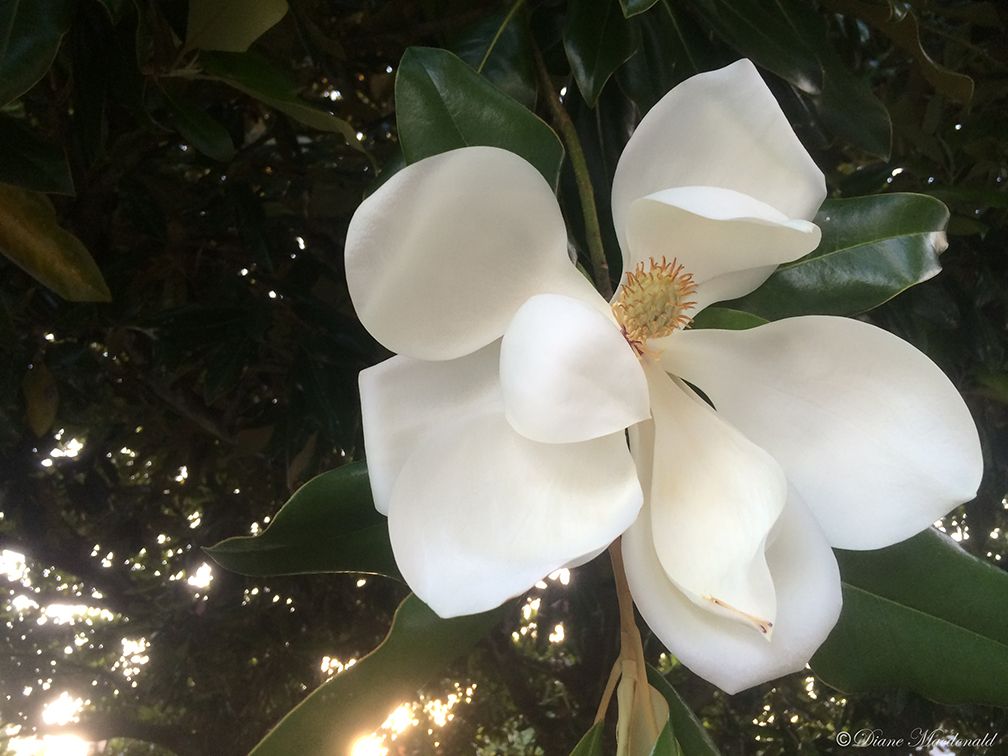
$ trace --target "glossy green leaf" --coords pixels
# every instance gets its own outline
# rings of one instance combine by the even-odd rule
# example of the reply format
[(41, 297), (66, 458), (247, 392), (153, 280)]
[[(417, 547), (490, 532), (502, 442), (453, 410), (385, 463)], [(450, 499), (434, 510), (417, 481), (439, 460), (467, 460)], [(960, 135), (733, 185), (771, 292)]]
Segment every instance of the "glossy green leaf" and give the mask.
[(342, 134), (349, 145), (362, 150), (356, 137), (356, 132), (350, 124), (326, 111), (312, 105), (299, 97), (295, 85), (282, 70), (274, 66), (264, 58), (253, 53), (208, 53), (200, 56), (206, 74), (215, 78), (306, 125), (320, 130)]
[(45, 75), (54, 60), (63, 38), (70, 26), (76, 3), (71, 0), (20, 0), (6, 3), (0, 13), (0, 101), (0, 106), (20, 97)]
[(85, 246), (78, 238), (59, 226), (55, 211), (47, 196), (0, 183), (0, 252), (40, 282), (65, 299), (72, 301), (110, 301), (111, 295), (99, 269)]
[(600, 722), (593, 725), (590, 730), (584, 734), (570, 754), (570, 756), (603, 756), (606, 752), (604, 745), (604, 722)]
[(37, 131), (20, 120), (0, 115), (0, 182), (14, 185), (41, 192), (74, 195), (74, 186), (64, 149), (41, 137)]
[(320, 686), (282, 719), (279, 723), (251, 752), (251, 756), (289, 756), (293, 754), (315, 754), (319, 756), (345, 756), (351, 753), (355, 740), (377, 729), (392, 710), (404, 700), (412, 700), (420, 687), (437, 676), (450, 662), (468, 652), (502, 617), (502, 610), (442, 620), (413, 595), (400, 604), (388, 634), (380, 646), (353, 666)]
[(776, 74), (810, 96), (820, 118), (831, 133), (872, 154), (887, 159), (891, 148), (891, 120), (885, 107), (873, 93), (867, 83), (854, 74), (833, 48), (823, 15), (801, 0), (777, 0), (773, 3), (764, 3), (759, 0), (693, 0), (692, 8), (727, 44), (762, 67)]
[(260, 535), (232, 537), (206, 549), (207, 553), (224, 568), (246, 575), (267, 575), (336, 572), (357, 572), (399, 577), (389, 538), (386, 518), (374, 508), (366, 467), (356, 462), (322, 474), (303, 484), (279, 511), (266, 529)]
[(658, 670), (650, 666), (647, 671), (649, 684), (664, 696), (669, 706), (669, 727), (686, 756), (719, 756), (719, 751), (701, 723), (672, 686)]
[(524, 17), (519, 13), (520, 5), (514, 3), (510, 10), (506, 9), (493, 13), (465, 29), (451, 40), (450, 47), (459, 57), (501, 90), (531, 110), (535, 107), (538, 89), (536, 73), (530, 47), (530, 38)]
[(564, 151), (559, 139), (546, 123), (484, 79), (455, 55), (445, 50), (412, 46), (405, 52), (399, 66), (395, 86), (395, 96), (399, 137), (407, 163), (464, 146), (483, 145), (499, 147), (516, 153), (536, 167), (552, 186), (556, 186)]
[(816, 94), (822, 89), (823, 77), (819, 59), (810, 39), (805, 36), (789, 2), (766, 3), (761, 0), (692, 0), (690, 6), (722, 39), (742, 54), (807, 93)]
[(617, 69), (637, 51), (639, 43), (633, 24), (628, 21), (616, 0), (573, 0), (569, 3), (567, 20), (563, 34), (564, 46), (573, 76), (586, 103), (594, 108), (604, 86)]
[(226, 128), (204, 110), (181, 96), (170, 97), (165, 93), (165, 98), (172, 112), (172, 122), (179, 134), (197, 150), (204, 155), (220, 162), (229, 162), (235, 155), (234, 143)]
[(676, 85), (694, 74), (719, 68), (733, 61), (734, 57), (723, 57), (709, 39), (707, 34), (690, 14), (685, 13), (671, 0), (661, 0), (646, 14), (633, 19), (640, 39), (640, 48), (617, 73), (621, 88), (636, 102), (642, 114), (646, 112)]
[(257, 39), (286, 15), (288, 8), (287, 0), (195, 0), (189, 0), (188, 17), (186, 36), (186, 48), (231, 52), (244, 52)]
[(862, 312), (882, 304), (906, 289), (932, 277), (940, 271), (938, 255), (946, 246), (944, 230), (950, 215), (943, 203), (931, 197), (914, 194), (891, 194), (825, 201), (815, 220), (824, 233), (819, 247), (807, 256), (782, 266), (755, 292), (723, 306), (752, 313), (771, 320), (803, 314), (849, 315)]
[(690, 327), (698, 329), (709, 328), (733, 330), (741, 330), (755, 327), (769, 322), (768, 320), (752, 313), (719, 306), (710, 306), (701, 311), (693, 318)]
[(645, 12), (655, 5), (658, 0), (619, 0), (624, 16), (628, 18)]
[(811, 662), (814, 673), (829, 685), (848, 693), (899, 688), (911, 690), (933, 700), (947, 704), (972, 703), (1008, 706), (1008, 573), (967, 553), (948, 537), (930, 529), (906, 541), (884, 549), (872, 551), (836, 551), (842, 577), (844, 605), (839, 622)]
[(670, 723), (666, 723), (659, 735), (651, 751), (651, 756), (684, 756), (684, 752), (673, 733)]

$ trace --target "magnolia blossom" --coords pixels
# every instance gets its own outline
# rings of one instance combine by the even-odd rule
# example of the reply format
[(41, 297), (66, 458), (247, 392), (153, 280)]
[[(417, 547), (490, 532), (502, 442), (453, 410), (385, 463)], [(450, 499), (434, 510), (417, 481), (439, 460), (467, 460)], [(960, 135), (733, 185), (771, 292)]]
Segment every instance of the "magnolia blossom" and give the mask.
[(690, 318), (709, 304), (750, 293), (780, 265), (816, 249), (821, 233), (811, 220), (825, 196), (824, 180), (751, 63), (744, 61), (682, 82), (647, 114), (628, 143), (616, 170), (611, 203), (625, 271), (613, 300), (606, 303), (568, 259), (566, 227), (551, 187), (529, 163), (492, 147), (467, 147), (422, 160), (398, 172), (360, 206), (347, 232), (346, 271), (351, 296), (364, 327), (396, 356), (360, 374), (366, 452), (376, 507), (387, 515), (396, 560), (413, 591), (443, 617), (479, 612), (525, 591), (546, 574), (593, 558), (621, 534), (628, 581), (642, 617), (672, 652), (691, 669), (730, 693), (802, 668), (837, 620), (841, 604), (840, 578), (831, 547), (872, 550), (908, 538), (975, 494), (982, 468), (976, 426), (952, 384), (924, 354), (883, 330), (845, 317), (796, 317), (741, 331), (688, 329)]

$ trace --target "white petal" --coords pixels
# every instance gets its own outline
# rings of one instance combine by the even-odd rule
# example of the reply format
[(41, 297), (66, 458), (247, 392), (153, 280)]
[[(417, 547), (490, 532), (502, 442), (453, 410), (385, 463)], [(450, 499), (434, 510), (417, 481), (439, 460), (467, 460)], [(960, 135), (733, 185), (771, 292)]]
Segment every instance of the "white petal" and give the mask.
[(430, 157), (403, 168), (362, 203), (351, 220), (346, 239), (346, 272), (350, 295), (362, 323), (375, 338), (390, 350), (420, 359), (441, 360), (466, 355), (500, 338), (516, 309), (533, 294), (553, 291), (575, 295), (585, 287), (568, 256), (565, 224), (550, 186), (534, 167), (511, 152), (489, 147), (468, 147)]
[(650, 494), (651, 522), (658, 558), (667, 576), (699, 606), (746, 624), (748, 632), (769, 634), (775, 619), (776, 605), (773, 582), (765, 560), (765, 542), (787, 499), (787, 484), (778, 463), (725, 422), (683, 384), (677, 385), (658, 367), (650, 364), (646, 369), (651, 394), (654, 434), (654, 456)]
[(811, 514), (792, 491), (767, 550), (767, 559), (777, 592), (777, 621), (769, 641), (745, 626), (702, 609), (685, 597), (668, 579), (656, 554), (647, 504), (638, 519), (622, 538), (624, 560), (631, 592), (642, 617), (667, 648), (691, 670), (730, 694), (802, 669), (833, 628), (839, 616), (842, 601), (840, 578), (835, 558)]
[(642, 495), (623, 432), (575, 444), (540, 444), (515, 433), (501, 413), (488, 413), (440, 425), (428, 433), (403, 468), (394, 487), (389, 510), (389, 530), (397, 563), (412, 590), (440, 616), (448, 617), (485, 611), (530, 588), (535, 582), (573, 560), (610, 543), (632, 523), (641, 507)]
[(502, 410), (498, 377), (499, 343), (495, 343), (471, 355), (451, 361), (429, 362), (397, 356), (361, 372), (359, 378), (364, 439), (368, 470), (376, 508), (386, 515), (393, 485), (407, 459), (420, 443), (423, 436), (434, 427), (474, 413), (482, 413), (491, 409)]
[(586, 440), (620, 431), (650, 416), (647, 384), (636, 355), (613, 321), (582, 302), (563, 295), (539, 295), (528, 300), (519, 310), (508, 327), (501, 344), (500, 378), (506, 415), (515, 430), (533, 440), (548, 443), (566, 443)]
[(719, 413), (778, 460), (794, 488), (809, 505), (833, 546), (851, 549), (879, 548), (908, 538), (975, 495), (982, 473), (982, 459), (977, 430), (968, 410), (952, 383), (926, 355), (888, 332), (856, 320), (821, 316), (785, 319), (744, 331), (689, 330), (664, 340), (663, 362), (668, 370), (698, 386), (712, 400)]
[(717, 186), (753, 196), (791, 218), (811, 220), (826, 194), (824, 178), (797, 138), (782, 111), (751, 62), (743, 59), (722, 69), (694, 76), (678, 85), (659, 101), (640, 123), (621, 156), (614, 178), (612, 198), (613, 217), (622, 249), (626, 251), (627, 216), (632, 202), (658, 191), (677, 186)]
[(635, 201), (629, 210), (624, 261), (625, 270), (630, 270), (640, 262), (664, 257), (678, 260), (693, 277), (697, 287), (695, 312), (713, 302), (744, 295), (759, 286), (779, 264), (797, 259), (817, 248), (821, 237), (820, 229), (810, 221), (789, 219), (771, 206), (733, 190), (704, 186), (686, 186), (660, 191)]

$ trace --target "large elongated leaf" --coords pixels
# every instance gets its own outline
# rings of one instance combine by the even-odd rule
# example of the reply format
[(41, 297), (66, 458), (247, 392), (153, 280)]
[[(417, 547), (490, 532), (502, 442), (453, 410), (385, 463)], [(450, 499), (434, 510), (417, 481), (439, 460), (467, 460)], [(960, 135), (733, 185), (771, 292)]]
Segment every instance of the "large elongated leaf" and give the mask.
[(355, 131), (346, 121), (308, 103), (298, 96), (295, 85), (282, 70), (274, 66), (264, 58), (252, 53), (210, 53), (200, 56), (205, 72), (215, 78), (304, 124), (322, 131), (340, 133), (352, 147), (360, 148)]
[(222, 541), (205, 551), (224, 568), (247, 575), (268, 575), (331, 572), (364, 572), (399, 577), (389, 539), (386, 518), (374, 509), (366, 467), (362, 464), (350, 464), (322, 474), (305, 483), (279, 511), (264, 532), (255, 536), (237, 536)]
[(46, 141), (33, 129), (21, 121), (0, 115), (0, 182), (19, 186), (37, 191), (74, 195), (74, 186), (64, 150), (59, 146)]
[(767, 3), (760, 0), (692, 0), (691, 7), (717, 34), (735, 49), (761, 66), (771, 71), (806, 93), (813, 94), (821, 92), (823, 76), (819, 59), (811, 41), (801, 33), (793, 13), (789, 12), (788, 4), (781, 2)]
[(1004, 571), (965, 552), (949, 538), (931, 529), (890, 548), (873, 551), (836, 551), (843, 582), (844, 607), (839, 622), (811, 662), (813, 670), (825, 682), (847, 693), (905, 687), (938, 702), (991, 704), (1008, 707), (1008, 575)]
[(53, 206), (45, 195), (20, 189), (0, 183), (0, 252), (43, 284), (65, 299), (72, 301), (110, 301), (111, 295), (100, 271), (83, 243), (75, 236), (60, 227)]
[(378, 648), (353, 666), (322, 685), (286, 715), (252, 752), (252, 756), (288, 756), (292, 754), (316, 754), (320, 756), (344, 756), (351, 753), (355, 740), (377, 729), (391, 711), (399, 704), (414, 697), (421, 686), (438, 675), (445, 666), (471, 649), (502, 617), (502, 610), (442, 620), (414, 596), (410, 596), (399, 607), (388, 635)]
[(405, 52), (399, 66), (395, 86), (395, 96), (399, 138), (407, 164), (456, 148), (478, 145), (493, 146), (516, 152), (537, 168), (552, 186), (556, 187), (564, 151), (559, 139), (549, 126), (519, 103), (497, 89), (456, 56), (448, 51), (433, 48), (411, 47)]
[(530, 109), (535, 107), (538, 88), (536, 74), (530, 46), (530, 36), (523, 16), (517, 12), (521, 8), (516, 4), (510, 9), (491, 14), (465, 29), (452, 39), (450, 47), (457, 55), (501, 90)]
[(940, 271), (938, 256), (946, 247), (944, 231), (949, 215), (946, 205), (931, 197), (914, 194), (892, 194), (826, 201), (815, 220), (824, 233), (819, 247), (807, 256), (782, 266), (755, 292), (724, 306), (755, 314), (770, 320), (805, 314), (851, 315), (876, 307), (908, 288), (932, 277)]
[(259, 37), (283, 18), (289, 8), (285, 0), (189, 0), (186, 47), (229, 52), (244, 52)]
[(604, 86), (617, 69), (635, 53), (639, 43), (633, 26), (624, 15), (620, 5), (614, 0), (573, 0), (569, 4), (568, 15), (564, 33), (564, 46), (573, 76), (586, 103), (594, 108)]
[(54, 59), (64, 36), (69, 28), (76, 3), (72, 0), (20, 0), (16, 2), (6, 2), (0, 12), (0, 106), (20, 97), (45, 75)]
[(675, 739), (682, 748), (682, 752), (690, 756), (719, 756), (719, 751), (697, 718), (675, 690), (658, 670), (650, 666), (647, 671), (649, 684), (664, 696), (669, 706), (669, 728)]
[(178, 95), (172, 97), (165, 94), (165, 99), (171, 110), (173, 124), (180, 135), (204, 155), (221, 162), (228, 162), (234, 157), (235, 149), (231, 136), (222, 124), (195, 104)]
[(725, 42), (760, 66), (773, 72), (810, 97), (823, 123), (834, 135), (884, 159), (888, 158), (891, 145), (891, 121), (884, 105), (875, 97), (867, 83), (854, 74), (834, 50), (828, 35), (824, 16), (803, 0), (778, 0), (769, 4), (756, 0), (692, 0), (692, 8)]
[(604, 722), (598, 722), (591, 727), (582, 737), (571, 752), (569, 756), (602, 756), (605, 754), (604, 741)]

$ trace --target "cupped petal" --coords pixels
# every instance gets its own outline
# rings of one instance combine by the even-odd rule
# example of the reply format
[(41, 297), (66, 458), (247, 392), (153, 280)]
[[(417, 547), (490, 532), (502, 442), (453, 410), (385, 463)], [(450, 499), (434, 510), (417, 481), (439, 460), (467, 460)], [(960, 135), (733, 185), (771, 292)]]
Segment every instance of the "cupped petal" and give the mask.
[(743, 295), (755, 289), (768, 278), (777, 265), (798, 259), (817, 248), (821, 237), (820, 228), (806, 220), (789, 218), (774, 208), (752, 197), (730, 189), (707, 186), (683, 186), (657, 192), (635, 201), (630, 207), (627, 222), (627, 244), (624, 248), (624, 270), (632, 270), (638, 263), (661, 258), (676, 259), (693, 278), (697, 289), (692, 298), (696, 303), (694, 312), (714, 302)]
[(747, 631), (771, 634), (776, 614), (775, 588), (765, 558), (765, 543), (787, 499), (787, 485), (781, 468), (771, 457), (724, 421), (682, 383), (676, 383), (656, 365), (648, 365), (646, 371), (651, 395), (654, 436), (654, 452), (649, 495), (651, 523), (657, 557), (669, 579), (701, 608), (748, 625)]
[(838, 619), (842, 603), (840, 575), (833, 553), (810, 512), (792, 491), (767, 549), (767, 559), (777, 592), (777, 620), (770, 642), (749, 628), (696, 606), (669, 580), (656, 553), (652, 522), (646, 503), (638, 520), (622, 537), (622, 550), (630, 589), (641, 616), (664, 645), (689, 669), (730, 694), (802, 669), (829, 634)]
[(612, 319), (581, 301), (566, 296), (546, 294), (532, 297), (518, 311), (505, 332), (501, 345), (500, 378), (506, 416), (515, 430), (533, 440), (546, 443), (567, 443), (587, 440), (620, 431), (650, 416), (647, 384), (636, 355)]
[(578, 296), (585, 288), (568, 256), (565, 224), (552, 189), (535, 168), (515, 154), (493, 147), (467, 147), (430, 157), (403, 168), (360, 205), (350, 222), (346, 242), (346, 273), (350, 296), (362, 323), (375, 338), (392, 351), (420, 359), (443, 360), (466, 355), (500, 338), (517, 308), (533, 294), (555, 291)]
[(502, 411), (498, 374), (500, 349), (498, 341), (477, 352), (455, 360), (435, 362), (422, 361), (398, 355), (363, 371), (359, 375), (364, 442), (369, 476), (376, 508), (387, 515), (393, 486), (405, 462), (421, 442), (424, 435), (438, 425), (471, 415), (493, 410)]
[(801, 144), (773, 96), (750, 61), (744, 59), (721, 69), (693, 76), (672, 89), (641, 121), (621, 156), (614, 176), (612, 203), (614, 222), (622, 249), (626, 251), (627, 216), (634, 201), (664, 189), (683, 186), (716, 186), (747, 194), (777, 209), (789, 218), (811, 220), (826, 195), (824, 176)]
[(883, 329), (852, 319), (822, 316), (807, 316), (781, 320), (744, 331), (699, 330), (681, 332), (661, 342), (665, 369), (696, 385), (711, 398), (719, 413), (778, 460), (794, 488), (810, 506), (832, 546), (850, 549), (880, 548), (907, 539), (976, 494), (982, 474), (982, 455), (975, 423), (953, 384), (925, 354)]
[(389, 529), (396, 561), (411, 589), (442, 618), (481, 612), (529, 589), (535, 582), (568, 563), (610, 543), (634, 521), (643, 499), (623, 432), (575, 444), (540, 444), (517, 434), (499, 411), (441, 424), (427, 434), (402, 469), (394, 487), (389, 509)]

